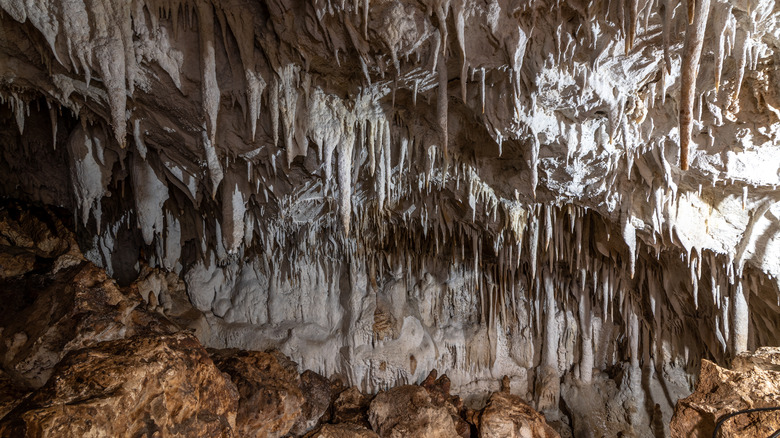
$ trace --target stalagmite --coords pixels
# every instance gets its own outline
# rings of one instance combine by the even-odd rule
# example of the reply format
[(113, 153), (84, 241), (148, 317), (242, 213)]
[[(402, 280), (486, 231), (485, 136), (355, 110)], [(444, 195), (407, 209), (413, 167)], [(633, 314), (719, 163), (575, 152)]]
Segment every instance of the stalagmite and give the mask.
[(686, 171), (689, 166), (689, 146), (692, 139), (694, 101), (696, 94), (696, 80), (698, 75), (700, 58), (710, 7), (710, 0), (695, 0), (695, 11), (692, 7), (694, 0), (688, 0), (690, 24), (687, 28), (681, 70), (681, 92), (679, 117), (680, 125), (681, 169)]
[(749, 320), (748, 295), (743, 286), (743, 281), (738, 281), (733, 287), (733, 306), (731, 318), (731, 326), (733, 330), (733, 334), (732, 339), (733, 344), (732, 356), (748, 350), (748, 332), (750, 323)]

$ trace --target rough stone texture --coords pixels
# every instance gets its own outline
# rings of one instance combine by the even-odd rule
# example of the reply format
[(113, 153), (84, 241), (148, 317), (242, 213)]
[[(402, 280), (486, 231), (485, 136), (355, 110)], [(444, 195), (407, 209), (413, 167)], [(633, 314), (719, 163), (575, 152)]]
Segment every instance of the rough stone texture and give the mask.
[(337, 423), (351, 423), (367, 427), (370, 427), (367, 413), (372, 397), (361, 392), (358, 388), (354, 386), (339, 392), (332, 404), (332, 422)]
[(301, 408), (301, 414), (291, 432), (297, 435), (302, 435), (311, 430), (322, 421), (329, 418), (323, 418), (328, 412), (331, 402), (332, 394), (330, 381), (324, 377), (310, 370), (306, 370), (300, 376), (300, 380), (299, 389), (304, 398), (304, 402)]
[(518, 396), (513, 395), (506, 391), (492, 393), (486, 406), (479, 416), (479, 438), (560, 438), (559, 434), (548, 425), (544, 416), (536, 411)]
[(0, 253), (10, 257), (22, 257), (26, 254), (32, 254), (36, 257), (35, 270), (24, 275), (0, 279), (0, 365), (14, 377), (23, 380), (26, 385), (40, 387), (48, 378), (52, 369), (67, 352), (86, 347), (99, 342), (128, 337), (138, 334), (171, 334), (179, 329), (161, 315), (147, 311), (146, 305), (134, 288), (121, 288), (100, 268), (89, 262), (84, 261), (74, 236), (50, 210), (36, 207), (8, 204), (0, 208), (0, 233), (9, 245), (0, 245)]
[(380, 392), (371, 402), (369, 412), (369, 420), (373, 430), (377, 432), (381, 438), (390, 437), (397, 438), (413, 436), (423, 438), (456, 437), (458, 434), (449, 411), (444, 407), (437, 406), (433, 403), (427, 390), (418, 386), (406, 385)]
[(217, 367), (229, 377), (238, 389), (240, 397), (236, 419), (236, 429), (239, 436), (279, 438), (287, 434), (301, 415), (301, 409), (304, 404), (304, 398), (299, 389), (300, 378), (293, 364), (277, 352), (252, 352), (231, 350), (213, 352), (212, 357)]
[(57, 366), (48, 382), (3, 418), (0, 422), (0, 435), (22, 437), (151, 436), (155, 435), (177, 437), (234, 437), (239, 396), (235, 386), (226, 379), (214, 365), (206, 351), (192, 335), (180, 333), (171, 335), (152, 334), (99, 343), (93, 346), (70, 352)]
[(426, 378), (420, 385), (428, 392), (434, 405), (446, 408), (450, 414), (459, 437), (468, 438), (471, 436), (470, 425), (462, 418), (461, 414), (463, 410), (463, 403), (459, 396), (450, 394), (451, 386), (451, 382), (447, 375), (445, 374), (437, 378), (438, 374), (437, 370), (432, 370)]
[[(690, 396), (678, 401), (671, 423), (671, 432), (673, 437), (682, 437), (707, 438), (711, 437), (718, 421), (725, 415), (746, 409), (780, 407), (780, 360), (780, 350), (773, 348), (758, 350), (755, 355), (751, 353), (742, 353), (735, 361), (735, 370), (723, 368), (707, 360), (703, 360), (696, 389)], [(780, 429), (780, 411), (774, 410), (767, 412), (755, 412), (735, 416), (723, 422), (719, 431), (719, 437), (754, 437), (769, 436)]]
[(19, 383), (0, 368), (0, 419), (2, 419), (7, 413), (11, 411), (27, 397), (30, 392), (19, 385)]
[(306, 438), (378, 438), (379, 436), (374, 432), (360, 425), (349, 423), (342, 423), (338, 424), (325, 424), (316, 430), (306, 435)]

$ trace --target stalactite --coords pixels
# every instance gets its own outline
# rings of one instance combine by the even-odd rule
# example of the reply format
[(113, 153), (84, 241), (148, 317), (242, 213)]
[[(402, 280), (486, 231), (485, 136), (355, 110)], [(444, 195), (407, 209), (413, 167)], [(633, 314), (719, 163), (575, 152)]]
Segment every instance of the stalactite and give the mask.
[[(693, 122), (693, 111), (700, 57), (710, 8), (710, 0), (688, 1), (688, 10), (690, 24), (687, 29), (681, 69), (681, 87), (680, 110), (679, 116), (680, 124), (681, 170), (687, 170), (689, 166), (689, 146), (692, 138)], [(693, 7), (695, 2), (695, 12)]]

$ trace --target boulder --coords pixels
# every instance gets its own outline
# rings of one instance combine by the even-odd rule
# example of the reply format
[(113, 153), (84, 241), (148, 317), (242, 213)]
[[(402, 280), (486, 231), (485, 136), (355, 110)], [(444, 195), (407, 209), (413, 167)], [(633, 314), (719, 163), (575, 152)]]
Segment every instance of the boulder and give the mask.
[(299, 388), (304, 398), (304, 402), (301, 408), (301, 415), (291, 431), (295, 435), (302, 435), (316, 427), (327, 413), (331, 402), (331, 385), (328, 379), (310, 370), (306, 370), (301, 374)]
[(752, 437), (769, 436), (780, 429), (780, 410), (763, 410), (737, 415), (726, 419), (726, 415), (747, 409), (780, 408), (780, 348), (763, 348), (753, 353), (741, 353), (733, 362), (734, 371), (724, 368), (703, 359), (696, 389), (690, 396), (677, 402), (670, 426), (673, 437), (712, 437), (719, 420), (723, 420), (719, 432), (720, 437)]
[(358, 388), (353, 386), (339, 393), (338, 394), (332, 404), (332, 410), (333, 414), (332, 423), (350, 423), (357, 424), (370, 428), (367, 413), (371, 400), (371, 396), (362, 393)]
[(370, 404), (369, 415), (369, 421), (373, 430), (377, 432), (380, 437), (413, 437), (422, 438), (455, 437), (459, 436), (449, 410), (445, 407), (436, 405), (425, 388), (413, 385), (404, 385), (378, 394)]
[(120, 289), (114, 280), (108, 277), (105, 271), (88, 262), (62, 270), (55, 274), (33, 275), (0, 281), (0, 364), (11, 374), (35, 388), (42, 386), (48, 378), (54, 366), (70, 351), (90, 346), (98, 342), (120, 339), (139, 334), (171, 334), (179, 329), (161, 315), (147, 311), (140, 296), (129, 289)]
[(217, 369), (205, 350), (191, 334), (178, 333), (171, 335), (149, 334), (126, 339), (102, 342), (91, 347), (69, 352), (56, 367), (47, 383), (17, 406), (0, 421), (0, 436), (64, 437), (119, 436), (235, 437), (235, 424), (239, 395), (234, 385)]
[(237, 431), (241, 437), (275, 438), (286, 435), (300, 418), (304, 399), (299, 388), (300, 379), (294, 363), (276, 351), (266, 352), (231, 350), (220, 350), (212, 353), (212, 357), (217, 367), (230, 378), (237, 388), (240, 395), (236, 420)]
[(520, 397), (512, 394), (506, 389), (491, 394), (486, 406), (478, 417), (479, 438), (558, 438), (559, 434), (546, 422), (545, 417), (530, 406)]

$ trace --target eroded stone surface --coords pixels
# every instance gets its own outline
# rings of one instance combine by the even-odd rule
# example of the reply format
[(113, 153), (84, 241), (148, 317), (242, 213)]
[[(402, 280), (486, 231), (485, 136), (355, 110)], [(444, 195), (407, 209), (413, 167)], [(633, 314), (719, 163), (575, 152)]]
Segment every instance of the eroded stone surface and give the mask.
[(533, 409), (523, 400), (519, 397), (511, 394), (507, 391), (499, 391), (491, 395), (486, 406), (479, 417), (479, 438), (498, 438), (502, 437), (513, 438), (560, 438), (559, 434), (548, 425), (545, 417)]
[(418, 386), (407, 385), (390, 389), (384, 392), (380, 392), (371, 402), (369, 412), (369, 420), (373, 430), (377, 432), (381, 438), (388, 437), (397, 438), (413, 436), (423, 438), (456, 437), (458, 434), (449, 411), (445, 407), (437, 406), (432, 402), (431, 397), (426, 389)]
[(130, 338), (103, 342), (68, 353), (56, 367), (47, 383), (35, 392), (0, 421), (0, 436), (136, 436), (143, 435), (219, 437), (239, 436), (236, 432), (236, 413), (240, 397), (235, 387), (214, 365), (206, 351), (192, 335), (180, 333), (171, 335), (157, 334), (138, 335)]
[(306, 438), (378, 438), (379, 436), (371, 430), (359, 425), (351, 423), (342, 423), (338, 424), (325, 424), (316, 430), (306, 435)]
[[(759, 350), (755, 356), (751, 353), (742, 353), (735, 361), (737, 365), (733, 371), (706, 360), (702, 361), (698, 382), (694, 393), (678, 402), (671, 423), (671, 432), (673, 437), (712, 437), (717, 423), (726, 415), (747, 409), (780, 407), (780, 363), (777, 359), (780, 355), (778, 348)], [(766, 412), (753, 412), (735, 416), (724, 421), (719, 430), (719, 436), (748, 437), (770, 436), (780, 428), (780, 411), (774, 410)]]
[(277, 352), (252, 352), (231, 350), (213, 352), (212, 357), (217, 367), (228, 376), (238, 389), (240, 397), (236, 419), (236, 429), (239, 436), (252, 437), (282, 437), (288, 433), (300, 416), (304, 400), (299, 388), (300, 379), (295, 366)]

